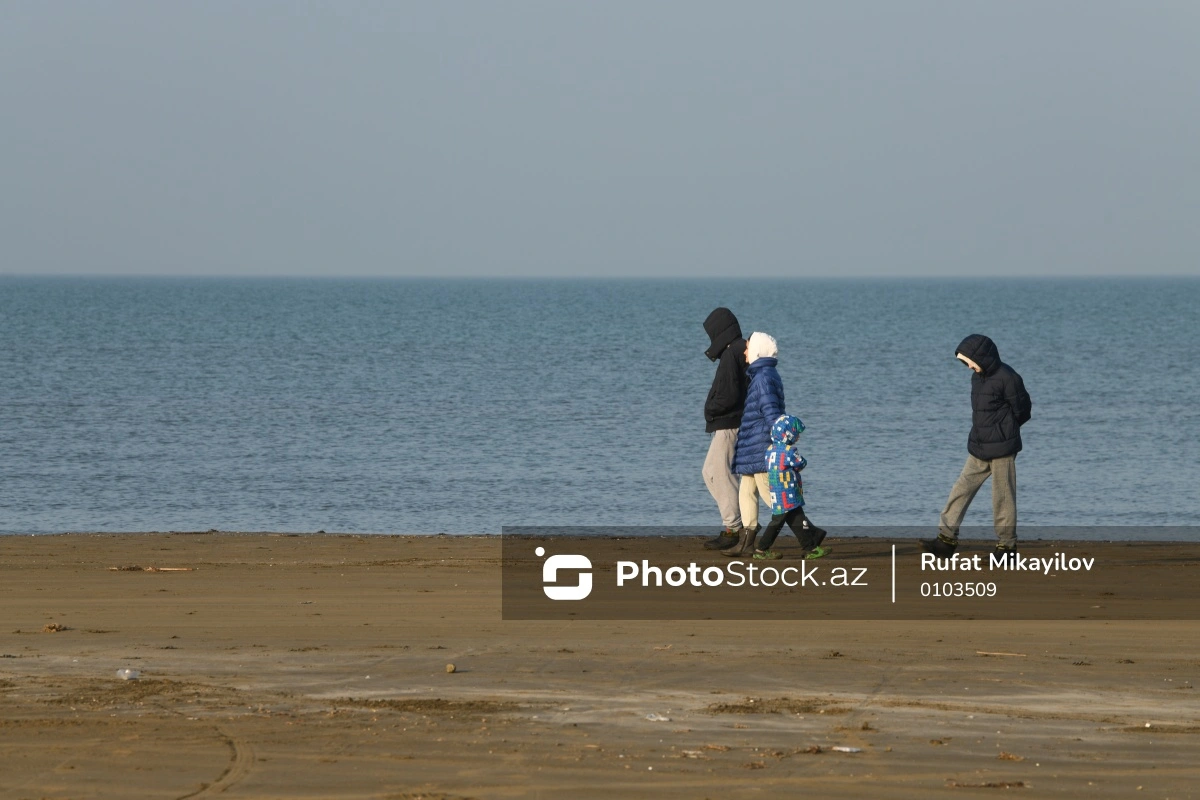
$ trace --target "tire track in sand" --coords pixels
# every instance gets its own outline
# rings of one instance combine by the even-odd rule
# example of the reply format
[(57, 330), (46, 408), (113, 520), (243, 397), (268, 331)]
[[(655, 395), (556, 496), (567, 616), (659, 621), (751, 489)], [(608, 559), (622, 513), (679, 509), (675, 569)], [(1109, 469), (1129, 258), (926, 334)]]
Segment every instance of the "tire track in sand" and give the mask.
[(214, 796), (227, 790), (250, 774), (251, 768), (255, 761), (254, 749), (248, 742), (237, 740), (219, 727), (214, 726), (214, 730), (230, 749), (230, 761), (225, 770), (213, 783), (204, 785), (192, 792), (180, 796), (175, 800), (189, 800), (193, 798), (204, 798)]

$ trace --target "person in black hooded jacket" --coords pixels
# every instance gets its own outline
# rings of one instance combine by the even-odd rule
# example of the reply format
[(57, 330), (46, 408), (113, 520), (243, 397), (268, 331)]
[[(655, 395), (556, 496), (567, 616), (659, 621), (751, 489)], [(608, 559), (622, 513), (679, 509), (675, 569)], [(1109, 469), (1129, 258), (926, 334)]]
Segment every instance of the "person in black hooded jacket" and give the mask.
[(991, 339), (981, 334), (970, 334), (957, 346), (954, 356), (972, 370), (972, 425), (967, 444), (968, 456), (962, 471), (955, 483), (940, 517), (938, 538), (922, 543), (925, 549), (940, 556), (951, 556), (957, 548), (960, 526), (971, 501), (984, 482), (991, 476), (994, 526), (998, 538), (997, 551), (1006, 554), (1014, 552), (1017, 544), (1016, 479), (1015, 460), (1022, 447), (1021, 428), (1031, 417), (1031, 400), (1018, 373), (1000, 360), (997, 348)]
[(745, 344), (738, 320), (728, 308), (718, 307), (710, 313), (704, 323), (704, 328), (710, 339), (710, 346), (705, 353), (710, 360), (717, 362), (716, 374), (704, 405), (706, 429), (712, 436), (702, 472), (706, 484), (718, 506), (724, 527), (719, 537), (704, 542), (707, 549), (724, 549), (738, 541), (742, 526), (739, 508), (739, 477), (732, 473), (732, 462), (747, 391)]

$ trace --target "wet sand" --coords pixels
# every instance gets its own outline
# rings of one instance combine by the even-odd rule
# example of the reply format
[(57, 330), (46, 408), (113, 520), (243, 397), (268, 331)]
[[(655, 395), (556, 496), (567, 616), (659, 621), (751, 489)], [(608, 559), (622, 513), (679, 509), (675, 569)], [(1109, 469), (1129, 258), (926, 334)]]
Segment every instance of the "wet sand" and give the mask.
[[(502, 621), (497, 537), (290, 536), (266, 534), (74, 535), (0, 539), (0, 798), (269, 798), (748, 797), (977, 796), (1200, 797), (1200, 621)], [(140, 679), (123, 682), (114, 674), (122, 667), (141, 671)], [(112, 570), (135, 566), (191, 571)]]

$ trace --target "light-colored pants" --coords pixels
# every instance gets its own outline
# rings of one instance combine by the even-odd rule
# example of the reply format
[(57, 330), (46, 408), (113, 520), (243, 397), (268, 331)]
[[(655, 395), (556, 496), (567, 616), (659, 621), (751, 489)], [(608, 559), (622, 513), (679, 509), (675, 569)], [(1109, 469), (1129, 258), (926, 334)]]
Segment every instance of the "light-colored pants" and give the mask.
[(759, 497), (770, 508), (770, 498), (768, 478), (768, 474), (765, 472), (752, 475), (740, 475), (739, 498), (740, 512), (743, 523), (746, 527), (759, 527)]
[(715, 431), (712, 436), (702, 472), (704, 480), (717, 505), (725, 528), (735, 530), (741, 527), (741, 518), (739, 514), (739, 485), (738, 476), (732, 473), (731, 469), (737, 437), (737, 429), (725, 429)]
[(1007, 548), (1015, 547), (1017, 540), (1016, 528), (1017, 524), (1015, 455), (986, 461), (969, 455), (962, 471), (953, 486), (944, 509), (941, 513), (939, 531), (942, 538), (957, 542), (961, 523), (972, 500), (982, 485), (990, 476), (992, 480), (992, 502), (994, 526), (999, 546)]

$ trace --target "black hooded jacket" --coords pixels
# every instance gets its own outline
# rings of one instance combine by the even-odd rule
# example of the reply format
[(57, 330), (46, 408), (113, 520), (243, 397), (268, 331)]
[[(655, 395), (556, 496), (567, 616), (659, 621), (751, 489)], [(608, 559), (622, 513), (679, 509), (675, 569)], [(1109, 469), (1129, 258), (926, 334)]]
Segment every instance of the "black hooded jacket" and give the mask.
[(966, 337), (956, 348), (955, 355), (961, 354), (979, 366), (982, 372), (973, 374), (971, 399), (973, 413), (971, 430), (968, 441), (968, 452), (979, 459), (988, 460), (1014, 455), (1022, 449), (1020, 427), (1031, 418), (1031, 400), (1018, 373), (1001, 361), (995, 344), (989, 337), (979, 334), (973, 334)]
[(704, 323), (704, 328), (710, 339), (710, 346), (706, 352), (708, 359), (718, 362), (716, 373), (705, 403), (706, 431), (711, 432), (724, 429), (737, 429), (740, 424), (747, 391), (746, 365), (744, 359), (745, 342), (737, 319), (729, 309), (721, 307), (711, 312)]

